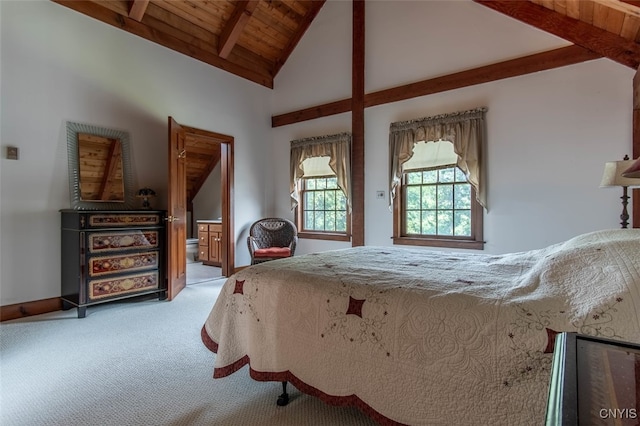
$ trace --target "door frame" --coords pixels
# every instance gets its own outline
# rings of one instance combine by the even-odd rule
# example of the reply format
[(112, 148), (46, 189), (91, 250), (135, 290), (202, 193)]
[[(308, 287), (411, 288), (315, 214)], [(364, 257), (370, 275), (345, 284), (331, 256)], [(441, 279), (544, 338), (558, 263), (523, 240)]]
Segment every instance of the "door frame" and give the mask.
[[(178, 123), (184, 133), (211, 142), (219, 143), (221, 146), (221, 192), (222, 228), (223, 250), (221, 262), (222, 276), (227, 277), (231, 275), (235, 272), (235, 248), (233, 195), (234, 193), (234, 138), (228, 135), (217, 133), (188, 126)], [(185, 205), (186, 203), (186, 180), (181, 192), (185, 194)], [(173, 256), (177, 255), (169, 249), (168, 256)], [(169, 301), (178, 294), (169, 294)], [(168, 233), (172, 231), (172, 227), (167, 227)], [(171, 265), (171, 257), (168, 260), (167, 265)], [(171, 289), (171, 283), (169, 282), (167, 288)], [(174, 190), (178, 190), (178, 188), (172, 188), (168, 191)], [(170, 271), (167, 271), (167, 276), (170, 277)], [(182, 243), (186, 246), (186, 240)], [(171, 180), (168, 185), (172, 185)], [(170, 205), (168, 210), (172, 210)], [(186, 255), (184, 260), (186, 263)]]
[(235, 272), (235, 248), (233, 194), (234, 192), (234, 137), (232, 136), (182, 125), (185, 133), (202, 138), (204, 140), (221, 144), (221, 188), (222, 232), (223, 245), (222, 262), (222, 275), (227, 277), (231, 275)]

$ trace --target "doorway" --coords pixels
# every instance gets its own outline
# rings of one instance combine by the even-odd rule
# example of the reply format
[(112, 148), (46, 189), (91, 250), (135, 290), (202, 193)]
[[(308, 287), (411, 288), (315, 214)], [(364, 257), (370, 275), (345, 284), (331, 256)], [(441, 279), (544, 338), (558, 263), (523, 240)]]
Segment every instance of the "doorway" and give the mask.
[[(219, 243), (221, 276), (230, 276), (234, 271), (235, 247), (233, 216), (233, 200), (231, 196), (233, 192), (233, 146), (234, 138), (230, 136), (182, 125), (169, 116), (169, 198), (167, 237), (168, 257), (167, 267), (168, 287), (168, 299), (173, 299), (187, 284), (187, 263), (188, 211), (194, 209), (189, 204), (215, 166), (219, 163), (220, 177), (220, 193), (221, 203)], [(204, 157), (213, 153), (215, 159), (215, 152), (219, 152), (219, 160), (210, 162), (202, 169), (199, 179), (194, 177), (193, 169), (188, 173), (190, 160), (201, 165)], [(195, 221), (192, 214), (191, 221)]]

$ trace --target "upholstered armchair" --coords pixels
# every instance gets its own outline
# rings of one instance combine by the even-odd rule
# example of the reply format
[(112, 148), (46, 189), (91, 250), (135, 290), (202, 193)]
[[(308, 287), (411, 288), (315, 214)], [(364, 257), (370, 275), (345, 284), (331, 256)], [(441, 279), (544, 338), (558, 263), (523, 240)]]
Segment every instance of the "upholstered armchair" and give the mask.
[(247, 240), (252, 265), (267, 261), (294, 256), (295, 250), (298, 238), (296, 225), (289, 220), (281, 218), (264, 218), (252, 224), (250, 228)]

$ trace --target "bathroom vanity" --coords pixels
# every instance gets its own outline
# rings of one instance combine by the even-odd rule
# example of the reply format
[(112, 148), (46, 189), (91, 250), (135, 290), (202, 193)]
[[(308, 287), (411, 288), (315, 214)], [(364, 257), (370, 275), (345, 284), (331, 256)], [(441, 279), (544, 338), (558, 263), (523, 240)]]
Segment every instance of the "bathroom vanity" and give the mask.
[(222, 264), (222, 248), (224, 247), (222, 239), (222, 220), (197, 220), (198, 230), (198, 260), (207, 265), (220, 267)]

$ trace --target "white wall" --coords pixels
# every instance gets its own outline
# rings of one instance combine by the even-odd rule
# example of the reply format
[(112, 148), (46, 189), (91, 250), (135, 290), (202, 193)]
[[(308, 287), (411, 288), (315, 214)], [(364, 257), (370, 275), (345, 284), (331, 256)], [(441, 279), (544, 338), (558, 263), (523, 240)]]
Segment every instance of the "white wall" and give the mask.
[[(193, 212), (195, 220), (208, 220), (221, 218), (222, 212), (221, 177), (221, 166), (220, 161), (211, 172), (193, 201)], [(197, 228), (193, 232), (193, 237), (197, 238)]]
[[(632, 70), (606, 58), (581, 64), (365, 109), (365, 243), (369, 245), (392, 245), (392, 215), (385, 201), (374, 198), (377, 190), (388, 191), (388, 130), (392, 122), (486, 106), (488, 137), (486, 159), (489, 209), (485, 216), (485, 253), (499, 253), (539, 248), (591, 230), (619, 227), (621, 189), (599, 189), (599, 184), (605, 161), (620, 159), (632, 149)], [(564, 46), (566, 42), (469, 1), (431, 1), (425, 2), (378, 1), (366, 3), (366, 91), (370, 92)], [(350, 56), (351, 2), (328, 1), (276, 79), (273, 109), (276, 114), (350, 97), (351, 67)], [(273, 208), (276, 214), (291, 218), (288, 190), (288, 153), (290, 140), (350, 130), (351, 114), (347, 113), (277, 128), (273, 132), (274, 187)], [(345, 247), (349, 244), (302, 239), (299, 253)]]
[[(130, 133), (135, 187), (149, 186), (157, 191), (154, 206), (166, 206), (167, 174), (167, 116), (173, 116), (179, 123), (233, 136), (235, 140), (235, 230), (237, 247), (243, 247), (247, 229), (255, 219), (266, 214), (264, 182), (270, 180), (271, 169), (263, 160), (270, 145), (253, 143), (270, 133), (270, 90), (177, 53), (48, 1), (2, 1), (0, 23), (1, 144), (3, 155), (8, 144), (20, 148), (20, 161), (1, 159), (0, 164), (0, 230), (2, 237), (0, 244), (0, 304), (5, 305), (60, 296), (60, 226), (59, 209), (70, 207), (68, 181), (65, 124), (66, 120), (126, 130)], [(236, 265), (249, 264), (249, 255), (239, 248), (236, 252)]]

